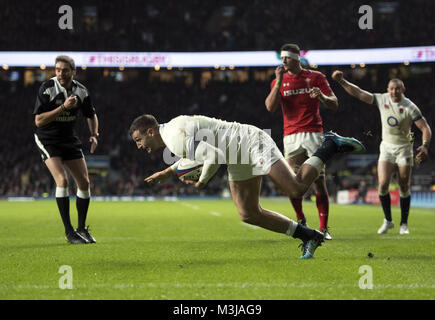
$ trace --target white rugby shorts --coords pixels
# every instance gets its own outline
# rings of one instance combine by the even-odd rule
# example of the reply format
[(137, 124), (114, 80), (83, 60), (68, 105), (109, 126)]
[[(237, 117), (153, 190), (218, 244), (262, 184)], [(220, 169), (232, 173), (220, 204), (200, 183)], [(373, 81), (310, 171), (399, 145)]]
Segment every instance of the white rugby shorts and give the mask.
[(260, 135), (259, 143), (253, 143), (249, 148), (249, 164), (228, 164), (227, 167), (229, 181), (242, 181), (250, 179), (257, 176), (267, 175), (269, 172), (272, 165), (277, 161), (284, 158), (281, 152), (271, 137), (261, 130)]
[(283, 140), (284, 150), (284, 155), (286, 159), (290, 158), (302, 153), (306, 152), (307, 156), (311, 157), (316, 150), (322, 145), (323, 139), (323, 133), (319, 132), (302, 132), (300, 133), (296, 133), (284, 136)]
[(413, 157), (413, 153), (412, 144), (397, 145), (382, 141), (380, 145), (380, 152), (379, 161), (384, 161), (389, 162), (395, 164), (399, 166), (413, 166), (414, 162)]

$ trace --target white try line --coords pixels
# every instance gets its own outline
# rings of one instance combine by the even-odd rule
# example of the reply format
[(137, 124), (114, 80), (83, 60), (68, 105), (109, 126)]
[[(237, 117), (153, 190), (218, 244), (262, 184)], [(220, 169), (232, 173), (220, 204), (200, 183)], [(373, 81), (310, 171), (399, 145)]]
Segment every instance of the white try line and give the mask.
[[(196, 205), (191, 204), (186, 202), (181, 202), (181, 206), (182, 205), (186, 207), (187, 207), (196, 211), (200, 210), (200, 207)], [(215, 211), (209, 211), (209, 215), (210, 214), (214, 216), (219, 217), (223, 215), (219, 212)]]
[[(334, 285), (330, 283), (317, 283), (313, 282), (307, 283), (302, 282), (288, 283), (263, 283), (265, 282), (253, 283), (161, 283), (150, 282), (146, 283), (129, 283), (107, 284), (102, 283), (93, 285), (83, 284), (74, 284), (74, 289), (112, 289), (116, 290), (123, 289), (135, 289), (158, 288), (178, 288), (182, 289), (187, 288), (210, 288), (214, 289), (223, 288), (334, 288), (338, 289), (345, 288), (359, 288), (357, 283), (349, 283)], [(422, 289), (435, 289), (435, 284), (419, 284), (421, 283), (403, 284), (373, 284), (373, 290), (392, 289), (405, 289), (409, 290)], [(57, 285), (23, 284), (19, 284), (15, 285), (0, 285), (0, 291), (17, 290), (36, 290), (59, 289)]]
[(182, 205), (189, 208), (197, 211), (198, 209), (199, 211), (199, 206), (195, 205), (185, 202), (181, 202), (181, 206)]
[(253, 225), (243, 222), (240, 222), (241, 224), (247, 227), (252, 229), (257, 230), (261, 229), (260, 227)]

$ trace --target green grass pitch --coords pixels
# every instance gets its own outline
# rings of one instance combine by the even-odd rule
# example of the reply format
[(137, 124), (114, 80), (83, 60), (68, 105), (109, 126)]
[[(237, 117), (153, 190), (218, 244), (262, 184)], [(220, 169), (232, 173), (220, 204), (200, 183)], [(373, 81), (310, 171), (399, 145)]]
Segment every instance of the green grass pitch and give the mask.
[[(435, 299), (435, 214), (433, 209), (410, 208), (410, 235), (399, 235), (400, 210), (393, 207), (393, 217), (397, 226), (384, 235), (378, 235), (376, 231), (382, 222), (383, 217), (379, 206), (361, 205), (348, 206), (331, 204), (330, 229), (333, 238), (317, 250), (313, 260), (300, 260), (299, 241), (287, 236), (244, 224), (240, 220), (233, 203), (229, 200), (180, 200), (171, 202), (160, 201), (142, 202), (91, 202), (88, 218), (92, 233), (98, 241), (95, 245), (68, 245), (64, 239), (62, 226), (55, 201), (17, 202), (0, 201), (0, 299), (78, 299), (233, 300), (349, 299)], [(262, 199), (262, 206), (294, 218), (294, 214), (288, 201)], [(72, 289), (60, 289), (59, 280), (65, 275), (58, 270), (64, 265), (72, 267)], [(309, 226), (318, 227), (317, 211), (314, 204), (304, 202)], [(359, 283), (369, 284), (370, 273), (363, 266), (370, 266), (373, 288), (361, 289)], [(76, 224), (75, 200), (71, 200), (72, 221)], [(375, 256), (368, 257), (369, 252)]]

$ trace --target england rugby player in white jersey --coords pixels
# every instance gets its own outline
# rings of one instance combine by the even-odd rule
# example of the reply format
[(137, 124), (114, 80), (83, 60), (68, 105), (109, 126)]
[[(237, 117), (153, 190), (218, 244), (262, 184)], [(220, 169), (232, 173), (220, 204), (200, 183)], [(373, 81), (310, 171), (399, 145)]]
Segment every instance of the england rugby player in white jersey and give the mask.
[[(322, 146), (301, 167), (296, 175), (285, 160), (282, 154), (270, 136), (263, 131), (251, 125), (229, 122), (203, 116), (179, 116), (164, 124), (159, 124), (154, 116), (146, 114), (138, 117), (131, 124), (129, 133), (139, 149), (145, 150), (150, 153), (165, 147), (172, 153), (181, 158), (188, 158), (204, 163), (199, 181), (191, 181), (183, 179), (181, 181), (199, 188), (204, 187), (217, 171), (221, 164), (227, 165), (229, 184), (233, 200), (237, 208), (242, 221), (276, 232), (288, 235), (303, 240), (303, 259), (313, 257), (314, 251), (323, 242), (324, 237), (322, 233), (297, 223), (285, 216), (275, 212), (262, 208), (259, 202), (261, 187), (262, 175), (268, 175), (274, 183), (278, 187), (287, 195), (297, 197), (305, 193), (323, 169), (324, 163), (330, 159), (337, 152), (364, 152), (365, 148), (357, 139), (341, 137), (333, 133), (326, 133)], [(177, 163), (169, 164), (169, 168), (158, 172), (144, 179), (147, 183), (160, 182), (174, 175), (177, 167)]]
[(388, 82), (387, 93), (370, 93), (345, 80), (341, 71), (335, 70), (331, 77), (338, 82), (345, 90), (349, 94), (368, 104), (377, 106), (380, 113), (382, 126), (382, 141), (380, 145), (380, 154), (378, 164), (379, 196), (385, 217), (382, 225), (378, 231), (379, 235), (385, 233), (394, 226), (391, 214), (391, 201), (389, 191), (389, 185), (393, 175), (397, 168), (400, 197), (401, 218), (400, 229), (400, 234), (409, 234), (408, 219), (410, 204), (410, 187), (412, 167), (414, 163), (413, 152), (413, 136), (411, 129), (413, 122), (422, 133), (422, 143), (417, 149), (416, 161), (420, 162), (429, 158), (428, 150), (431, 139), (431, 130), (426, 120), (417, 106), (404, 95), (405, 89), (403, 81), (399, 79), (393, 79)]

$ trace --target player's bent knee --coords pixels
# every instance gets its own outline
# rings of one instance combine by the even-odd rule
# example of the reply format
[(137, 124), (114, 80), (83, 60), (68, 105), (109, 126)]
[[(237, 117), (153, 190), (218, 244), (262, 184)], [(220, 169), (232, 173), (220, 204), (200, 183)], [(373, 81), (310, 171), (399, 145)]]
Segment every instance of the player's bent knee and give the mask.
[(90, 181), (88, 177), (87, 176), (83, 176), (82, 178), (77, 181), (77, 185), (79, 189), (84, 190), (88, 190), (90, 186)]
[(286, 193), (289, 198), (295, 199), (299, 198), (303, 196), (305, 192), (297, 188), (290, 188), (286, 190)]
[(261, 213), (257, 210), (253, 210), (255, 209), (251, 210), (239, 210), (239, 213), (241, 221), (242, 221), (249, 224), (256, 224), (258, 220)]
[(63, 188), (67, 188), (68, 186), (68, 180), (67, 178), (62, 176), (59, 176), (55, 178), (55, 182), (57, 187)]

